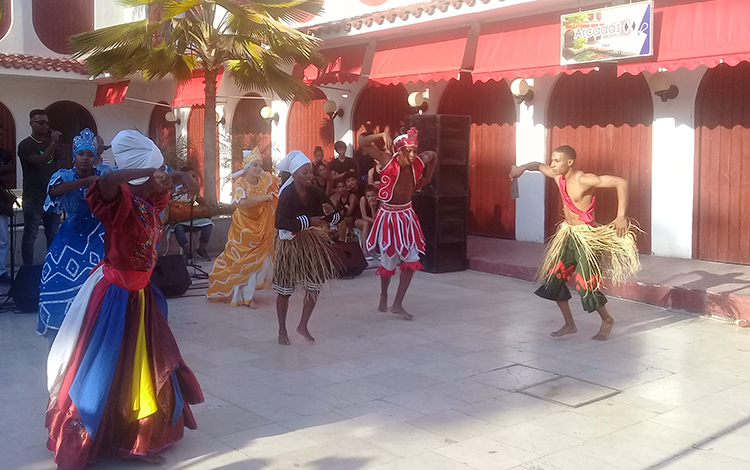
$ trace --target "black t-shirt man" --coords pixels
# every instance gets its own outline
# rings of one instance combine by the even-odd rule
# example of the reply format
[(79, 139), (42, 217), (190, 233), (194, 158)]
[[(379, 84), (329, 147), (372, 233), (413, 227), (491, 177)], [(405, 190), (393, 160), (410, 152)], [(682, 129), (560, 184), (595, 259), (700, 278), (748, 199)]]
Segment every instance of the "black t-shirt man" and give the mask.
[(351, 158), (346, 157), (343, 161), (338, 158), (331, 161), (329, 165), (329, 172), (334, 171), (340, 174), (345, 174), (349, 172), (354, 172), (356, 168), (355, 161)]
[[(25, 201), (31, 201), (43, 203), (46, 197), (48, 183), (52, 174), (58, 169), (57, 160), (54, 155), (44, 155), (44, 152), (48, 150), (49, 142), (40, 142), (29, 136), (20, 142), (18, 146), (18, 155), (23, 171), (23, 196)], [(47, 158), (43, 167), (39, 167), (30, 161), (30, 157), (38, 155)]]

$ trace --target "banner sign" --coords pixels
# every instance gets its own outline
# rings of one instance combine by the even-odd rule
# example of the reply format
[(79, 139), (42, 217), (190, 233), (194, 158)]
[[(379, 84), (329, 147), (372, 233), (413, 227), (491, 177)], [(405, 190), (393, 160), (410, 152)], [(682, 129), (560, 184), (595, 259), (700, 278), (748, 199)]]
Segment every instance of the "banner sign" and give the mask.
[(564, 15), (561, 16), (561, 65), (567, 65), (614, 60), (653, 55), (653, 1), (645, 1)]

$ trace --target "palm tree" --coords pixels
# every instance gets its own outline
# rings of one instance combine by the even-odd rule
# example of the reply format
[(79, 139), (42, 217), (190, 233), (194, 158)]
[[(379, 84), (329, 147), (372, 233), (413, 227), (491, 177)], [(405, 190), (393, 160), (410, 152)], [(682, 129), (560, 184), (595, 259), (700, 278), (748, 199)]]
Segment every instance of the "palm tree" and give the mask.
[[(311, 90), (300, 80), (283, 71), (282, 67), (295, 63), (324, 65), (325, 59), (317, 51), (320, 41), (289, 26), (292, 21), (300, 22), (322, 11), (323, 0), (117, 0), (125, 7), (148, 6), (150, 19), (111, 26), (73, 36), (70, 40), (76, 58), (84, 58), (90, 72), (94, 76), (107, 73), (118, 79), (137, 73), (141, 73), (145, 80), (160, 79), (170, 75), (180, 81), (190, 79), (194, 69), (202, 69), (205, 77), (204, 182), (216, 182), (216, 78), (222, 69), (228, 72), (240, 89), (274, 93), (287, 102), (294, 100), (309, 102), (312, 97)], [(217, 201), (215, 185), (207, 184), (204, 188), (204, 197), (213, 202)]]

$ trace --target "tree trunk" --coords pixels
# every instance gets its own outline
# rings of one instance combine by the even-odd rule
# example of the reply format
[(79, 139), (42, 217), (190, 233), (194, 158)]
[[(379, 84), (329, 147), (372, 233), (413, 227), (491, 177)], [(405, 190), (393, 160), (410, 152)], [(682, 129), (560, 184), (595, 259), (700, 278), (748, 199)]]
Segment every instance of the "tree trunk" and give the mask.
[(217, 163), (217, 140), (216, 103), (216, 95), (217, 91), (216, 86), (217, 71), (204, 69), (205, 85), (205, 104), (204, 127), (204, 198), (212, 203), (217, 203), (217, 195), (216, 191), (218, 175), (216, 173)]

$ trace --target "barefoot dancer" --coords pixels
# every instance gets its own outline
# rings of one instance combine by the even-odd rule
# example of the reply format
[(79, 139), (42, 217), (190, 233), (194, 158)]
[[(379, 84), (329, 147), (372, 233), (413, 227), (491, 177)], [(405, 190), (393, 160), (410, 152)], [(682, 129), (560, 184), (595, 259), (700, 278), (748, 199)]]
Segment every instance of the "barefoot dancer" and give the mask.
[[(581, 297), (583, 308), (588, 312), (598, 311), (602, 321), (600, 331), (591, 339), (603, 341), (608, 338), (614, 323), (605, 306), (607, 300), (600, 290), (602, 275), (600, 261), (602, 253), (608, 252), (611, 256), (609, 275), (614, 282), (621, 282), (640, 269), (635, 238), (635, 230), (625, 217), (628, 195), (628, 184), (626, 180), (614, 176), (585, 173), (574, 168), (576, 153), (572, 147), (565, 145), (557, 148), (552, 152), (551, 165), (534, 162), (511, 169), (510, 178), (518, 177), (528, 170), (538, 171), (555, 180), (563, 200), (565, 221), (560, 224), (546, 251), (544, 262), (539, 272), (539, 278), (544, 284), (534, 293), (543, 298), (556, 301), (565, 321), (565, 325), (550, 336), (557, 337), (578, 332), (568, 302), (571, 295), (565, 283), (572, 278)], [(617, 217), (610, 225), (596, 226), (593, 219), (594, 197), (593, 193), (595, 188), (616, 188), (618, 199)]]
[(225, 249), (216, 259), (209, 277), (208, 299), (229, 299), (232, 306), (243, 305), (254, 309), (258, 308), (253, 298), (256, 289), (270, 288), (273, 257), (274, 224), (276, 207), (278, 199), (278, 178), (262, 170), (262, 157), (257, 147), (252, 151), (243, 151), (244, 168), (232, 175), (235, 179), (233, 186), (232, 201), (235, 207)]
[(340, 213), (335, 212), (325, 192), (312, 184), (313, 167), (309, 159), (300, 151), (291, 151), (277, 166), (279, 170), (289, 172), (292, 176), (286, 180), (279, 193), (279, 199), (276, 215), (276, 227), (279, 233), (274, 241), (274, 261), (273, 288), (278, 294), (276, 306), (279, 325), (278, 343), (284, 345), (290, 344), (286, 326), (286, 321), (289, 299), (298, 284), (305, 290), (305, 295), (301, 319), (296, 331), (312, 344), (315, 340), (308, 331), (308, 323), (317, 300), (318, 295), (327, 280), (335, 277), (335, 268), (327, 232), (320, 225), (337, 224), (341, 219)]
[[(359, 144), (361, 149), (381, 164), (380, 181), (377, 198), (384, 202), (377, 214), (367, 241), (367, 250), (371, 251), (376, 245), (380, 248), (381, 258), (377, 274), (381, 276), (381, 296), (378, 310), (386, 313), (388, 302), (388, 287), (400, 261), (400, 281), (391, 311), (408, 320), (414, 318), (401, 305), (415, 271), (422, 269), (418, 253), (424, 253), (425, 241), (418, 219), (412, 208), (411, 201), (413, 192), (420, 189), (431, 180), (436, 161), (436, 152), (426, 151), (417, 156), (417, 130), (413, 126), (406, 134), (400, 135), (392, 143), (387, 133), (369, 135), (360, 137)], [(387, 148), (393, 147), (395, 153), (390, 154), (378, 149), (375, 143), (382, 139)]]
[(161, 292), (149, 283), (157, 259), (156, 246), (163, 230), (159, 214), (165, 208), (175, 183), (181, 183), (193, 194), (197, 193), (197, 182), (186, 172), (162, 172), (163, 158), (156, 144), (136, 131), (126, 130), (118, 134), (111, 142), (116, 163), (120, 170), (107, 173), (92, 184), (85, 196), (93, 214), (105, 228), (104, 260), (90, 275), (71, 304), (50, 351), (47, 364), (49, 398), (46, 425), (49, 431), (47, 447), (54, 452), (54, 460), (60, 470), (79, 470), (100, 457), (115, 455), (155, 462), (164, 461), (156, 453), (182, 438), (185, 426), (195, 430), (196, 422), (188, 405), (203, 402), (203, 395), (195, 376), (185, 364), (167, 321), (167, 303)]

